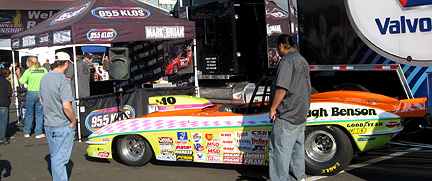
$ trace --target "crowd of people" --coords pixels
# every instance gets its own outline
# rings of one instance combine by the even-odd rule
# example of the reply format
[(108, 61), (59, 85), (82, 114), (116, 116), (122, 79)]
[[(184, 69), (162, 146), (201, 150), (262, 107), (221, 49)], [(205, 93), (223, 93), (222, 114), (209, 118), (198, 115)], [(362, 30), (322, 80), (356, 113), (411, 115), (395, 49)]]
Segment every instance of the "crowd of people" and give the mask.
[(25, 138), (30, 138), (33, 126), (36, 139), (46, 138), (50, 149), (51, 164), (51, 168), (53, 180), (67, 180), (67, 176), (65, 164), (69, 161), (75, 134), (75, 128), (77, 123), (75, 97), (75, 87), (74, 82), (75, 76), (79, 81), (80, 93), (78, 98), (89, 96), (89, 83), (93, 77), (94, 71), (94, 67), (92, 61), (93, 57), (89, 54), (77, 56), (77, 76), (74, 75), (74, 66), (69, 54), (62, 52), (57, 52), (55, 62), (50, 64), (48, 59), (42, 66), (37, 57), (33, 56), (28, 57), (26, 64), (28, 68), (23, 73), (16, 63), (15, 75), (10, 78), (10, 75), (13, 69), (0, 68), (0, 145), (5, 145), (10, 143), (6, 135), (7, 129), (9, 122), (9, 108), (13, 94), (13, 89), (15, 82), (10, 80), (16, 79), (19, 83), (18, 87), (26, 86), (27, 92), (25, 101), (26, 105), (26, 110), (24, 120), (24, 126), (23, 130)]

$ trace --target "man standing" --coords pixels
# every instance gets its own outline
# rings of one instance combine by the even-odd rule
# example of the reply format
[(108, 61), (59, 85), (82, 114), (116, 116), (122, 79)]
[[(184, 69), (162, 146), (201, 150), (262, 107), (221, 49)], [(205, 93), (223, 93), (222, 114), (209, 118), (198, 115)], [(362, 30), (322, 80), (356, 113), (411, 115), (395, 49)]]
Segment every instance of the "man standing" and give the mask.
[(70, 56), (64, 52), (58, 52), (56, 55), (56, 60), (53, 64), (53, 70), (51, 71), (43, 77), (40, 84), (41, 86), (40, 92), (41, 96), (40, 101), (44, 108), (45, 123), (44, 126), (50, 151), (51, 165), (52, 179), (56, 181), (61, 180), (68, 180), (66, 165), (69, 161), (73, 145), (74, 136), (75, 132), (75, 128), (77, 121), (72, 104), (74, 100), (69, 81), (64, 74), (68, 68), (70, 61)]
[(307, 62), (299, 53), (295, 48), (296, 42), (294, 37), (284, 34), (278, 37), (277, 44), (279, 54), (282, 58), (278, 65), (275, 96), (271, 106), (270, 115), (270, 119), (275, 121), (272, 129), (269, 150), (269, 173), (271, 181), (278, 180), (291, 180), (291, 176), (296, 180), (306, 180), (305, 167), (305, 156), (304, 145), (306, 120), (310, 105), (311, 97), (311, 88), (309, 70), (309, 66)]
[(49, 59), (46, 59), (46, 62), (41, 66), (45, 67), (49, 72), (51, 70), (51, 66), (50, 68), (51, 64), (49, 63)]
[(6, 78), (10, 75), (10, 71), (9, 70), (4, 68), (0, 68), (0, 145), (4, 145), (9, 144), (9, 142), (6, 137), (7, 127), (7, 126), (9, 122), (9, 108), (11, 101), (10, 97), (12, 96), (12, 91), (11, 84)]

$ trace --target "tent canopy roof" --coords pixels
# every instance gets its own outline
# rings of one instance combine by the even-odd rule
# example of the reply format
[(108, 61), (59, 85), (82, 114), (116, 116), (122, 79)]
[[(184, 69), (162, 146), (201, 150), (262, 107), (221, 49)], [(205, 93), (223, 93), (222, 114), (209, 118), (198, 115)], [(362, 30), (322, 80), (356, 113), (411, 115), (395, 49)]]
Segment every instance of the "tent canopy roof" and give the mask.
[(150, 10), (142, 4), (127, 0), (76, 0), (48, 19), (40, 23), (36, 26), (28, 30), (12, 36), (12, 48), (15, 49), (72, 44), (83, 44), (123, 42), (134, 41), (157, 40), (188, 39), (195, 39), (195, 23), (193, 22), (167, 16)]

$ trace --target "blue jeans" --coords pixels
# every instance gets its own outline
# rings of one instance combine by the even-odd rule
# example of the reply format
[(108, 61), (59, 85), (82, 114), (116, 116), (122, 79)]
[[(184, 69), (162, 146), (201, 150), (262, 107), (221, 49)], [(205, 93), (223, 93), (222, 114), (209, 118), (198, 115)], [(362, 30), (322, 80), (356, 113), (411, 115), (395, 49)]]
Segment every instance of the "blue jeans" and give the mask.
[(7, 140), (5, 136), (6, 136), (7, 126), (9, 122), (9, 107), (0, 107), (0, 141), (5, 141)]
[(75, 127), (66, 126), (64, 127), (57, 127), (45, 126), (46, 137), (49, 145), (51, 162), (51, 172), (53, 181), (59, 181), (68, 180), (66, 165), (69, 161), (73, 145), (75, 131)]
[(306, 179), (305, 168), (305, 152), (304, 148), (305, 130), (306, 123), (298, 125), (291, 124), (290, 122), (277, 118), (276, 119), (272, 129), (270, 142), (269, 149), (269, 174), (271, 181), (284, 181), (293, 179), (298, 180)]
[(43, 114), (43, 108), (39, 101), (39, 91), (29, 91), (27, 92), (26, 101), (26, 110), (24, 124), (24, 129), (23, 127), (24, 134), (30, 134), (31, 132), (31, 127), (33, 123), (34, 117), (36, 121), (35, 126), (35, 135), (39, 135), (42, 134), (43, 122), (44, 115)]

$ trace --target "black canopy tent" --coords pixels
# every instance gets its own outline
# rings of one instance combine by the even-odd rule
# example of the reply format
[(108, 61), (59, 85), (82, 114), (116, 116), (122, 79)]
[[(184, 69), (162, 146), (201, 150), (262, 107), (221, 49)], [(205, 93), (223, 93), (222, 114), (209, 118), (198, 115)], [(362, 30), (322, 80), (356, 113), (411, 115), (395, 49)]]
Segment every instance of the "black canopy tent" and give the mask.
[(11, 45), (13, 49), (30, 48), (45, 46), (53, 46), (71, 44), (95, 44), (134, 41), (157, 40), (188, 39), (195, 39), (195, 23), (188, 21), (167, 16), (151, 11), (137, 3), (127, 0), (76, 0), (62, 10), (43, 22), (28, 30), (12, 36)]
[[(22, 49), (81, 44), (81, 45), (92, 44), (107, 44), (120, 42), (162, 40), (191, 39), (195, 39), (195, 23), (188, 21), (167, 16), (157, 12), (152, 11), (153, 7), (148, 7), (144, 4), (128, 0), (76, 0), (48, 19), (40, 23), (34, 27), (11, 37), (11, 46), (13, 50)], [(78, 131), (79, 139), (81, 139), (80, 116), (78, 116)], [(75, 62), (74, 67), (75, 75), (77, 75), (77, 68)], [(75, 45), (73, 47), (73, 56), (76, 55)], [(78, 79), (75, 79), (75, 85), (78, 85)], [(74, 94), (78, 97), (78, 88)], [(196, 66), (193, 72), (196, 74)], [(194, 61), (196, 65), (196, 60), (194, 55)], [(197, 80), (194, 84), (197, 85)]]

